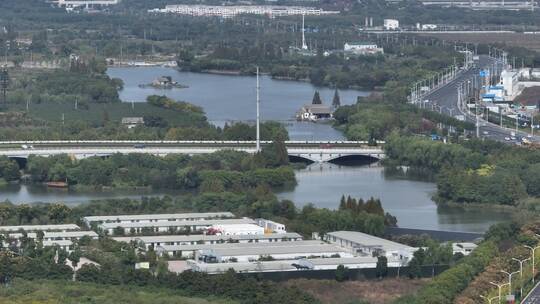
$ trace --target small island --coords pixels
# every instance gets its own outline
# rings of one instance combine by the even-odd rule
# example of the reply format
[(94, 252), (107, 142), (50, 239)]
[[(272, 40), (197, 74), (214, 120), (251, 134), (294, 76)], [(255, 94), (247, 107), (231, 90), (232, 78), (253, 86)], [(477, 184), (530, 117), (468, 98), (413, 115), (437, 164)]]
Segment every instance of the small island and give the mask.
[(162, 89), (183, 88), (188, 88), (189, 86), (181, 84), (175, 81), (173, 81), (171, 76), (162, 76), (153, 80), (151, 83), (147, 84), (140, 84), (139, 87), (141, 88), (145, 88), (149, 87)]

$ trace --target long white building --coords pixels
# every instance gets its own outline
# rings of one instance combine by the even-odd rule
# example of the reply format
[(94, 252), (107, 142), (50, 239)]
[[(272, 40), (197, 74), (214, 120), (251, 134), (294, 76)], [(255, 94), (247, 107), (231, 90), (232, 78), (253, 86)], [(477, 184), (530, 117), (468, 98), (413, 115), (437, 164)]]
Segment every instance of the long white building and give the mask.
[(405, 265), (411, 259), (417, 248), (412, 247), (364, 233), (353, 231), (337, 231), (328, 233), (324, 236), (326, 241), (344, 248), (356, 256), (369, 256), (373, 257), (378, 256), (385, 256), (389, 259), (396, 259), (401, 260)]
[(152, 13), (169, 13), (193, 16), (205, 16), (203, 17), (214, 16), (228, 18), (243, 14), (266, 15), (270, 17), (288, 16), (295, 15), (318, 15), (339, 14), (339, 11), (325, 11), (322, 9), (312, 7), (290, 6), (269, 6), (271, 5), (253, 6), (249, 5), (243, 6), (221, 6), (199, 5), (168, 5), (163, 9), (153, 9), (148, 11)]
[(209, 212), (205, 213), (184, 213), (162, 214), (146, 214), (124, 215), (91, 216), (83, 217), (83, 221), (89, 226), (94, 223), (100, 224), (105, 223), (137, 223), (160, 222), (189, 221), (206, 220), (216, 219), (235, 218), (234, 214), (230, 212)]
[(17, 232), (23, 230), (27, 232), (42, 231), (61, 231), (80, 230), (80, 227), (75, 224), (60, 224), (56, 225), (30, 225), (8, 226), (0, 226), (0, 233), (5, 232)]
[(185, 221), (168, 221), (146, 222), (119, 222), (103, 223), (98, 226), (98, 229), (108, 233), (110, 235), (114, 235), (116, 231), (125, 234), (157, 233), (172, 233), (182, 231), (186, 232), (193, 231), (200, 231), (208, 229), (214, 226), (224, 227), (227, 225), (249, 225), (249, 227), (259, 227), (254, 220), (247, 218), (240, 219), (225, 219), (207, 220)]
[(121, 242), (136, 242), (144, 245), (147, 250), (151, 246), (155, 248), (161, 246), (171, 246), (169, 247), (162, 247), (163, 249), (168, 248), (179, 250), (181, 250), (181, 246), (196, 245), (207, 245), (227, 243), (255, 243), (291, 241), (298, 241), (303, 239), (302, 236), (296, 233), (274, 233), (276, 234), (253, 235), (232, 235), (228, 236), (220, 235), (206, 235), (202, 234), (186, 235), (169, 235), (147, 236), (119, 237), (112, 237), (113, 240)]
[(293, 260), (305, 258), (353, 257), (353, 255), (344, 248), (319, 241), (297, 241), (295, 242), (261, 243), (247, 243), (241, 244), (235, 243), (215, 245), (208, 249), (202, 249), (197, 251), (195, 255), (195, 260), (207, 263), (251, 262), (268, 259), (271, 260)]

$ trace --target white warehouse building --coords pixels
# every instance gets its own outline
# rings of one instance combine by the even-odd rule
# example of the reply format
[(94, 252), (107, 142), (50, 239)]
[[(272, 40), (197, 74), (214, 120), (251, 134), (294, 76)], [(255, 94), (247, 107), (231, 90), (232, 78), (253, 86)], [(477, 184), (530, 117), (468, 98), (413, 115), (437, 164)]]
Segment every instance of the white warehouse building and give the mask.
[(110, 223), (103, 223), (98, 226), (99, 229), (113, 236), (117, 232), (124, 234), (158, 233), (173, 233), (179, 231), (183, 231), (187, 232), (192, 231), (200, 231), (205, 230), (213, 226), (220, 226), (224, 227), (228, 225), (251, 224), (255, 225), (255, 223), (252, 219), (245, 218), (241, 219), (226, 219), (206, 220), (184, 221), (168, 221), (146, 222), (132, 222)]
[(197, 234), (191, 235), (178, 235), (144, 236), (122, 237), (114, 237), (111, 239), (121, 242), (135, 242), (144, 244), (145, 248), (147, 249), (151, 246), (155, 248), (162, 246), (175, 246), (170, 248), (174, 248), (177, 250), (181, 250), (182, 246), (195, 245), (207, 245), (227, 243), (246, 243), (295, 241), (299, 241), (303, 239), (302, 236), (296, 233), (284, 233), (280, 234), (274, 233), (276, 234), (252, 235), (228, 235), (230, 236)]
[(208, 212), (206, 213), (185, 213), (163, 214), (146, 214), (124, 215), (95, 216), (89, 216), (83, 217), (83, 221), (89, 226), (93, 223), (97, 223), (97, 224), (114, 222), (117, 223), (151, 222), (157, 222), (184, 221), (207, 220), (214, 219), (235, 218), (234, 214), (230, 212)]
[(337, 231), (328, 233), (324, 237), (326, 241), (348, 249), (353, 254), (356, 256), (369, 256), (373, 257), (380, 256), (385, 256), (389, 259), (396, 259), (402, 261), (405, 265), (412, 257), (417, 248), (412, 247), (363, 233), (354, 231)]
[(232, 243), (228, 244), (215, 245), (209, 249), (203, 249), (196, 252), (195, 259), (202, 262), (211, 263), (244, 262), (251, 262), (263, 259), (278, 260), (294, 260), (304, 258), (354, 257), (346, 249), (319, 241), (298, 241), (296, 242), (260, 243), (236, 244)]

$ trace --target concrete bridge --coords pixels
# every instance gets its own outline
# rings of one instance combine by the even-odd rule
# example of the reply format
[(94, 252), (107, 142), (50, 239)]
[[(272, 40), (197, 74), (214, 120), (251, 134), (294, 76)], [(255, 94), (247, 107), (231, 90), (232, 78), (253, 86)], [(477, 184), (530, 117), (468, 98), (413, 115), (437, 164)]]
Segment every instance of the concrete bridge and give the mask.
[[(0, 143), (0, 156), (6, 156), (10, 158), (26, 159), (32, 155), (47, 157), (52, 155), (67, 154), (77, 159), (82, 159), (95, 156), (108, 156), (118, 153), (124, 154), (141, 153), (163, 156), (170, 154), (186, 154), (191, 155), (212, 153), (222, 150), (231, 150), (256, 153), (256, 141), (250, 141), (5, 141)], [(343, 158), (358, 157), (365, 157), (379, 160), (385, 157), (382, 146), (385, 142), (378, 142), (377, 146), (369, 146), (367, 142), (359, 141), (287, 141), (286, 145), (289, 157), (307, 160), (313, 162), (326, 162)], [(266, 141), (260, 141), (263, 147), (272, 142)]]

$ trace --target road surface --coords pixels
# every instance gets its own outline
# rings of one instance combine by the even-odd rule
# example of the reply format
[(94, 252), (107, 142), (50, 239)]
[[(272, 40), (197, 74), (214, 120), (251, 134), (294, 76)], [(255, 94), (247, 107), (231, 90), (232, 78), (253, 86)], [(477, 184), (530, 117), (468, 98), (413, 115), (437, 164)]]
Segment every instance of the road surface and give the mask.
[[(474, 76), (479, 74), (480, 70), (484, 69), (495, 63), (494, 59), (483, 54), (476, 63), (476, 66), (464, 71), (461, 71), (454, 80), (425, 96), (424, 99), (430, 101), (425, 105), (429, 108), (432, 103), (442, 107), (442, 112), (445, 114), (454, 116), (459, 115), (464, 115), (469, 122), (476, 123), (476, 119), (474, 115), (470, 115), (458, 107), (458, 88), (460, 84), (471, 80)], [(515, 130), (504, 128), (484, 120), (480, 118), (480, 136), (483, 137), (499, 141), (507, 141), (506, 138), (511, 137), (511, 133), (515, 131)], [(540, 142), (540, 136), (535, 136), (529, 139), (536, 142)], [(520, 131), (518, 135), (522, 137), (527, 137), (528, 133)], [(518, 141), (508, 141), (516, 143)]]
[(524, 304), (540, 304), (540, 283), (538, 283), (533, 289), (526, 297), (521, 303)]

